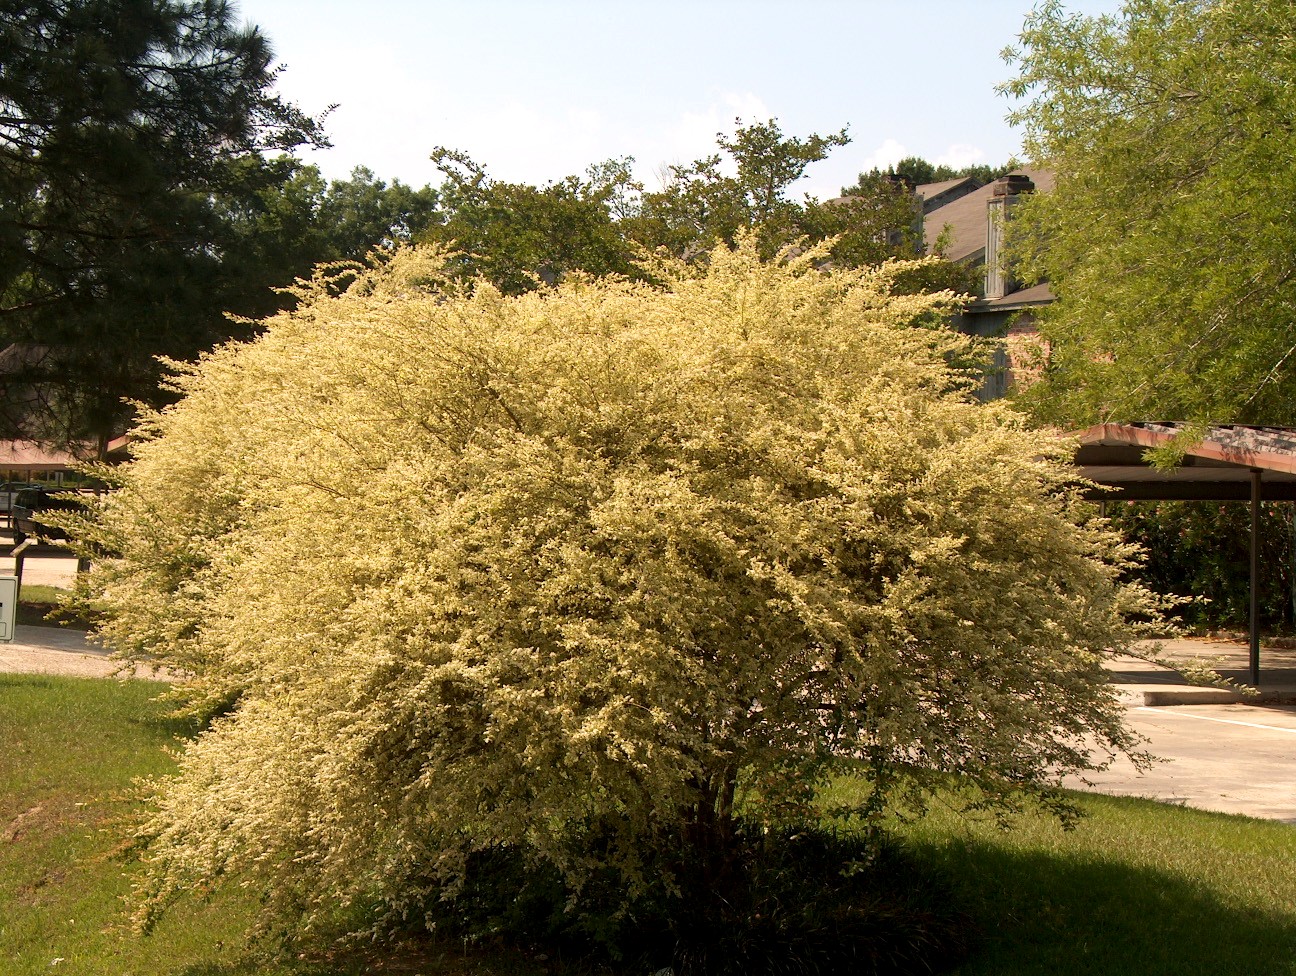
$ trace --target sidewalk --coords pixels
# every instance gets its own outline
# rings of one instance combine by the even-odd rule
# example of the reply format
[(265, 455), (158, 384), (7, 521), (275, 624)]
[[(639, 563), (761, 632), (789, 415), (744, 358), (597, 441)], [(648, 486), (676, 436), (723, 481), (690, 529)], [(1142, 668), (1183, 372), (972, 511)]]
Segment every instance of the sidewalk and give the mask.
[[(1125, 758), (1118, 758), (1107, 771), (1090, 775), (1088, 783), (1070, 776), (1064, 785), (1106, 794), (1143, 797), (1205, 809), (1296, 823), (1296, 706), (1264, 701), (1275, 698), (1296, 703), (1296, 651), (1261, 649), (1261, 697), (1245, 697), (1237, 692), (1196, 686), (1170, 668), (1125, 656), (1110, 663), (1111, 678), (1125, 706), (1127, 725), (1146, 740), (1144, 747), (1162, 760), (1143, 773)], [(118, 673), (118, 664), (76, 630), (53, 627), (19, 626), (15, 643), (0, 643), (0, 672), (108, 677)], [(1245, 678), (1249, 654), (1246, 645), (1220, 641), (1162, 641), (1160, 649), (1148, 649), (1159, 658), (1215, 664), (1226, 677)], [(167, 681), (171, 675), (142, 672), (136, 677)]]
[[(1133, 657), (1121, 657), (1110, 663), (1111, 679), (1126, 708), (1126, 724), (1145, 740), (1143, 747), (1159, 759), (1151, 768), (1140, 773), (1127, 758), (1117, 758), (1109, 769), (1089, 776), (1090, 783), (1069, 776), (1066, 786), (1112, 795), (1142, 797), (1201, 809), (1271, 819), (1296, 824), (1296, 703), (1296, 651), (1261, 647), (1260, 695), (1247, 697), (1236, 691), (1193, 685), (1178, 671)], [(1229, 641), (1171, 640), (1147, 643), (1142, 647), (1159, 659), (1207, 665), (1241, 686), (1249, 677), (1249, 647)]]
[[(77, 561), (75, 556), (69, 552), (57, 550), (50, 547), (39, 547), (34, 554), (28, 554), (23, 563), (22, 586), (37, 585), (53, 586), (65, 589), (71, 588), (75, 579), (77, 571)], [(15, 558), (7, 552), (0, 556), (0, 576), (11, 576), (15, 574)]]
[(107, 659), (107, 651), (88, 642), (82, 632), (66, 628), (19, 625), (15, 629), (16, 640), (0, 644), (0, 672), (12, 672), (104, 677), (111, 675), (117, 668), (117, 663)]
[(147, 670), (121, 671), (121, 662), (111, 659), (107, 650), (87, 640), (84, 633), (76, 629), (53, 626), (18, 625), (15, 629), (16, 641), (0, 643), (0, 673), (52, 674), (65, 676), (138, 678), (162, 681), (174, 680), (174, 676), (165, 670), (155, 673)]
[[(1199, 704), (1296, 704), (1296, 650), (1262, 647), (1260, 651), (1260, 682), (1257, 695), (1194, 684), (1177, 671), (1135, 657), (1118, 657), (1108, 667), (1125, 703), (1152, 706)], [(1187, 667), (1207, 666), (1242, 690), (1250, 687), (1250, 662), (1248, 645), (1234, 641), (1207, 639), (1174, 639), (1142, 642), (1141, 648), (1160, 660)]]

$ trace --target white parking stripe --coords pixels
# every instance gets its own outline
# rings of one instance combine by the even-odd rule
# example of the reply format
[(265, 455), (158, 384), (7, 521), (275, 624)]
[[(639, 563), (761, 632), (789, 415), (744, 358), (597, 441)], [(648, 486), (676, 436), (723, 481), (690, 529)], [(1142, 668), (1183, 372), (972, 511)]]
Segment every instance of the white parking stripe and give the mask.
[(1181, 717), (1186, 717), (1201, 720), (1252, 728), (1286, 732), (1296, 735), (1296, 728), (1268, 725), (1216, 718), (1207, 716), (1198, 715), (1164, 707), (1136, 706), (1136, 710), (1155, 712), (1163, 714), (1171, 714)]

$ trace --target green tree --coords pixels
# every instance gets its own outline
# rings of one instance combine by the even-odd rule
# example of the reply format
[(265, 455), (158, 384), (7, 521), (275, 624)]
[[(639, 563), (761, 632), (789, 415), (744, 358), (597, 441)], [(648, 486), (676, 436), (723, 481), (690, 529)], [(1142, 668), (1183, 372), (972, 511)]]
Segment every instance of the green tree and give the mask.
[(327, 245), (325, 255), (320, 260), (363, 260), (368, 251), (376, 247), (390, 248), (409, 243), (443, 218), (438, 208), (439, 197), (436, 190), (428, 186), (417, 190), (395, 179), (389, 184), (364, 167), (355, 167), (347, 180), (332, 180), (319, 205), (318, 223)]
[(1016, 168), (1015, 160), (999, 166), (991, 166), (987, 164), (973, 164), (959, 168), (949, 166), (945, 164), (933, 164), (921, 157), (909, 156), (883, 170), (876, 167), (868, 173), (860, 173), (860, 181), (856, 186), (843, 188), (843, 194), (859, 193), (868, 179), (882, 177), (902, 183), (910, 189), (925, 184), (970, 177), (985, 185)]
[(245, 161), (252, 170), (269, 166), (273, 173), (269, 180), (259, 180), (246, 192), (213, 197), (214, 218), (224, 242), (219, 261), (219, 279), (211, 280), (212, 290), (206, 297), (207, 313), (228, 309), (246, 317), (259, 318), (273, 314), (291, 300), (278, 291), (298, 277), (309, 276), (316, 263), (336, 258), (328, 242), (328, 233), (320, 213), (327, 186), (317, 168), (285, 154), (268, 163), (260, 159)]
[(742, 186), (737, 179), (721, 173), (722, 155), (715, 154), (688, 164), (669, 164), (661, 172), (661, 189), (643, 193), (639, 208), (627, 221), (627, 234), (649, 250), (663, 249), (671, 255), (689, 260), (708, 254), (718, 241), (732, 242), (740, 229), (750, 229), (747, 204)]
[(862, 176), (849, 193), (830, 201), (807, 200), (798, 220), (798, 227), (809, 240), (823, 240), (829, 237), (838, 238), (831, 251), (834, 261), (845, 266), (856, 267), (879, 263), (889, 258), (920, 258), (925, 250), (919, 202), (908, 186), (882, 176)]
[[(740, 121), (733, 135), (717, 134), (718, 152), (694, 162), (663, 167), (661, 188), (647, 191), (631, 176), (632, 159), (610, 160), (590, 168), (584, 177), (572, 176), (544, 187), (495, 181), (467, 154), (439, 147), (432, 156), (446, 177), (438, 193), (442, 219), (416, 236), (423, 241), (442, 243), (462, 252), (461, 265), (465, 281), (481, 274), (509, 294), (517, 294), (576, 270), (597, 276), (611, 274), (643, 278), (645, 254), (659, 252), (687, 260), (705, 259), (718, 242), (733, 246), (742, 235), (755, 234), (766, 260), (793, 248), (833, 238), (832, 262), (853, 267), (922, 255), (923, 243), (913, 195), (894, 182), (868, 177), (868, 191), (842, 201), (793, 200), (790, 190), (810, 166), (849, 141), (846, 132), (801, 137), (784, 135), (776, 120), (742, 126)], [(911, 271), (910, 290), (961, 286), (962, 280), (929, 265)]]
[[(930, 176), (943, 178), (937, 168), (914, 156), (900, 163), (901, 173), (894, 169), (861, 173), (854, 185), (843, 188), (843, 196), (826, 202), (807, 201), (801, 223), (808, 239), (837, 238), (831, 252), (835, 263), (855, 267), (877, 263), (889, 258), (944, 257), (940, 237), (928, 253), (922, 203), (913, 190)], [(902, 287), (909, 292), (949, 290), (959, 294), (975, 294), (982, 269), (939, 260), (913, 266), (902, 281)]]
[(1296, 227), (1289, 202), (1296, 197), (1296, 128), (1296, 5), (1260, 0), (1136, 0), (1115, 16), (1069, 16), (1058, 3), (1045, 3), (1026, 22), (1019, 51), (1009, 53), (1020, 73), (1005, 90), (1029, 101), (1014, 113), (1030, 155), (1057, 175), (1055, 192), (1034, 195), (1013, 216), (1015, 247), (1061, 298), (1039, 320), (1051, 350), (1044, 381), (1030, 391), (1030, 402), (1044, 418), (1070, 423), (1167, 417), (1202, 422), (1296, 423)]
[(319, 124), (273, 94), (276, 73), (269, 44), (256, 29), (238, 26), (234, 11), (222, 0), (2, 0), (0, 11), (0, 345), (21, 344), (26, 375), (9, 375), (6, 404), (22, 406), (7, 417), (8, 432), (64, 442), (103, 441), (120, 430), (129, 412), (123, 397), (157, 400), (155, 354), (186, 357), (231, 334), (224, 301), (233, 283), (222, 264), (231, 244), (218, 199), (251, 197), (283, 176), (283, 168), (264, 162), (262, 153), (324, 142)]
[(736, 119), (736, 131), (731, 139), (717, 134), (718, 145), (728, 153), (737, 167), (738, 177), (752, 225), (776, 234), (781, 230), (791, 231), (796, 206), (787, 199), (788, 189), (802, 177), (810, 164), (825, 159), (831, 150), (849, 143), (846, 129), (823, 137), (813, 133), (804, 139), (784, 135), (775, 120), (744, 126)]
[(455, 902), (474, 859), (510, 849), (560, 875), (582, 907), (663, 899), (688, 912), (686, 872), (718, 884), (732, 863), (742, 822), (777, 830), (813, 828), (815, 786), (850, 768), (874, 787), (867, 803), (837, 814), (876, 818), (886, 803), (960, 773), (991, 803), (1014, 804), (1024, 795), (1060, 805), (1059, 778), (1131, 746), (1101, 656), (1130, 645), (1117, 578), (1126, 552), (1080, 499), (1058, 445), (1005, 407), (976, 404), (973, 378), (948, 366), (968, 340), (924, 323), (951, 311), (951, 297), (894, 294), (899, 267), (821, 273), (822, 252), (769, 263), (747, 237), (698, 265), (658, 264), (660, 285), (582, 278), (510, 298), (485, 282), (465, 291), (439, 252), (401, 251), (339, 296), (321, 287), (249, 344), (225, 346), (178, 379), (185, 399), (147, 422), (135, 459), (83, 538), (119, 556), (98, 560), (83, 589), (104, 620), (99, 635), (122, 654), (179, 669), (190, 701), (224, 712), (187, 751), (178, 777), (160, 784), (149, 849), (151, 911), (198, 879), (227, 876), (263, 889), (276, 909), (322, 918), (339, 905), (375, 906), (387, 924)]
[[(390, 185), (362, 166), (354, 169), (348, 179), (326, 182), (317, 167), (284, 155), (272, 163), (281, 173), (267, 186), (240, 198), (222, 197), (216, 200), (229, 242), (222, 256), (222, 277), (230, 283), (220, 299), (224, 307), (254, 318), (265, 317), (293, 303), (292, 293), (283, 289), (299, 278), (309, 278), (317, 264), (363, 261), (372, 248), (390, 249), (410, 241), (412, 237), (440, 219), (436, 191), (427, 186), (417, 191), (395, 179)], [(349, 276), (340, 273), (337, 286), (344, 285)]]
[[(1152, 590), (1186, 600), (1173, 611), (1189, 625), (1199, 629), (1226, 629), (1245, 633), (1249, 625), (1251, 512), (1247, 503), (1193, 502), (1129, 502), (1111, 505), (1112, 522), (1147, 553), (1139, 576)], [(1272, 632), (1291, 633), (1296, 625), (1296, 552), (1296, 530), (1291, 503), (1266, 502), (1261, 505), (1258, 606), (1260, 627)]]
[[(756, 232), (766, 258), (801, 240), (816, 242), (825, 236), (824, 225), (831, 225), (836, 233), (859, 230), (844, 217), (864, 215), (846, 208), (831, 214), (809, 213), (814, 201), (803, 204), (789, 198), (790, 189), (813, 163), (824, 160), (832, 149), (850, 143), (845, 129), (825, 136), (813, 133), (804, 138), (784, 135), (776, 119), (744, 126), (739, 118), (733, 137), (716, 134), (720, 152), (686, 165), (667, 166), (662, 190), (643, 194), (638, 220), (628, 230), (635, 240), (649, 248), (664, 247), (672, 255), (690, 257), (707, 254), (718, 241), (732, 245), (740, 234)], [(736, 170), (736, 175), (726, 175), (725, 169)]]
[(629, 174), (630, 160), (611, 161), (591, 167), (584, 178), (572, 176), (542, 187), (491, 180), (485, 169), (463, 152), (437, 147), (431, 157), (445, 177), (439, 192), (441, 218), (417, 235), (423, 242), (441, 242), (460, 251), (459, 267), (462, 280), (487, 279), (507, 294), (521, 294), (543, 282), (551, 284), (573, 270), (597, 276), (610, 274), (635, 275), (634, 249), (626, 242), (615, 219), (627, 207), (626, 196), (637, 188)]

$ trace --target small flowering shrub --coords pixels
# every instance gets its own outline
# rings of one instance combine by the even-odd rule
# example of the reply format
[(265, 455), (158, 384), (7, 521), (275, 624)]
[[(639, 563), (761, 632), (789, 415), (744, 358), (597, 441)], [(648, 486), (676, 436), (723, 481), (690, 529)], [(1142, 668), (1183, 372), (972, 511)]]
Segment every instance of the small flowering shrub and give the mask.
[(185, 750), (179, 774), (156, 785), (142, 888), (144, 918), (191, 885), (227, 876), (257, 888), (303, 933), (343, 908), (378, 926), (439, 916), (463, 891), (469, 863), (505, 849), (560, 885), (570, 906), (595, 889), (609, 921), (742, 873), (733, 863), (763, 830), (786, 836), (820, 821), (814, 788), (845, 763), (869, 784), (862, 805), (833, 813), (869, 821), (892, 799), (955, 773), (1004, 804), (1025, 791), (1046, 798), (1064, 773), (1089, 769), (1131, 744), (1099, 665), (1104, 651), (1127, 643), (1117, 578), (1129, 554), (1080, 500), (1058, 446), (1005, 407), (972, 400), (966, 340), (940, 327), (953, 296), (892, 294), (907, 265), (823, 273), (813, 253), (786, 263), (761, 263), (752, 244), (716, 251), (706, 269), (656, 268), (658, 284), (570, 281), (556, 289), (507, 298), (483, 283), (467, 294), (442, 283), (445, 254), (402, 251), (337, 296), (322, 282), (253, 342), (222, 348), (176, 379), (184, 398), (144, 424), (134, 460), (91, 535), (118, 558), (98, 562), (86, 598), (107, 617), (99, 633), (122, 654), (185, 671), (188, 701), (215, 718)]

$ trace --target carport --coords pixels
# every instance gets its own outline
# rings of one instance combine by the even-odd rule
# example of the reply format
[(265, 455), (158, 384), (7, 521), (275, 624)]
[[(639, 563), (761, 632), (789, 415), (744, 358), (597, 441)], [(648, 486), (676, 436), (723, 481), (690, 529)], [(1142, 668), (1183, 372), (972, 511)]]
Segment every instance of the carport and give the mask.
[(67, 452), (50, 450), (28, 441), (2, 441), (0, 445), (0, 480), (11, 481), (32, 481), (35, 474), (60, 476), (74, 468), (76, 459)]
[(1237, 425), (1210, 426), (1202, 437), (1184, 449), (1182, 461), (1174, 468), (1161, 470), (1147, 460), (1148, 451), (1167, 446), (1188, 427), (1181, 423), (1138, 422), (1123, 424), (1099, 424), (1080, 432), (1075, 462), (1084, 477), (1111, 490), (1093, 493), (1096, 500), (1160, 500), (1251, 501), (1249, 608), (1250, 680), (1257, 688), (1260, 683), (1258, 616), (1258, 546), (1260, 501), (1296, 501), (1296, 429)]

